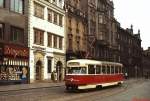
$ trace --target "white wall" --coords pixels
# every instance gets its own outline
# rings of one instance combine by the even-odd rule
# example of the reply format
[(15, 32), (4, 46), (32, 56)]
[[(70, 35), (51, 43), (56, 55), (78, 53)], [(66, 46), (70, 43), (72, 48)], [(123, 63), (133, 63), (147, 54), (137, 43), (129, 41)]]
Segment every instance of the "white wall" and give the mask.
[[(35, 65), (34, 60), (34, 53), (32, 53), (36, 50), (32, 47), (35, 46), (40, 47), (45, 49), (44, 63), (43, 66), (44, 64), (44, 79), (48, 79), (50, 75), (50, 74), (47, 73), (47, 56), (50, 57), (52, 57), (52, 67), (54, 67), (54, 56), (53, 52), (62, 53), (64, 54), (65, 52), (65, 35), (64, 22), (65, 22), (63, 19), (63, 27), (56, 25), (52, 23), (48, 22), (47, 17), (47, 8), (45, 4), (43, 5), (45, 6), (44, 13), (44, 20), (36, 17), (34, 15), (34, 4), (33, 0), (28, 1), (30, 2), (29, 5), (30, 3), (29, 12), (30, 10), (29, 15), (29, 21), (28, 28), (29, 32), (28, 30), (29, 41), (28, 39), (30, 50), (30, 57), (29, 61), (30, 60), (29, 64), (30, 68), (30, 79), (34, 80), (35, 78), (35, 70), (34, 70), (35, 68), (34, 63)], [(47, 47), (47, 32), (49, 32), (59, 36), (63, 37), (63, 49), (61, 50)], [(42, 30), (45, 31), (44, 34), (44, 46), (36, 45), (34, 43), (34, 32), (33, 28), (37, 28)], [(65, 15), (65, 14), (62, 9), (58, 8), (60, 9), (60, 14)], [(52, 68), (52, 72), (54, 69), (55, 68)], [(58, 13), (59, 13), (57, 9), (56, 11)], [(35, 0), (37, 2), (39, 0)], [(53, 8), (52, 8), (53, 10), (55, 9)], [(42, 4), (41, 2), (40, 4)], [(50, 9), (50, 6), (49, 7)]]

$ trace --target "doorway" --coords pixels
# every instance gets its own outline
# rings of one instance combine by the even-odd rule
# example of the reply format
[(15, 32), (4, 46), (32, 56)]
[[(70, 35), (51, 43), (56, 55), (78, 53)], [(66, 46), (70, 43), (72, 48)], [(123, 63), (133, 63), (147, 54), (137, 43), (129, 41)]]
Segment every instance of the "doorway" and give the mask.
[(62, 74), (63, 70), (63, 65), (61, 61), (58, 61), (56, 66), (57, 78), (58, 81), (62, 81), (63, 73)]
[(39, 59), (36, 63), (36, 69), (35, 67), (36, 71), (35, 69), (36, 75), (36, 80), (42, 80), (42, 63)]

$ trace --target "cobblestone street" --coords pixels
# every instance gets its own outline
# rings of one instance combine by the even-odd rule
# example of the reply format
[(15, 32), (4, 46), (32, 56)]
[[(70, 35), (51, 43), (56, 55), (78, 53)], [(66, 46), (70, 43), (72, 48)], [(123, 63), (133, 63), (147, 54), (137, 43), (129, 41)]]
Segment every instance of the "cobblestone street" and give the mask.
[(150, 101), (150, 95), (149, 97), (150, 91), (150, 87), (149, 89), (150, 84), (150, 80), (142, 79), (132, 79), (125, 81), (125, 83), (121, 86), (109, 87), (98, 90), (95, 89), (82, 91), (68, 92), (65, 89), (64, 85), (56, 86), (52, 87), (48, 87), (36, 88), (32, 89), (20, 90), (5, 92), (0, 92), (0, 101), (71, 101), (69, 100), (74, 101)]

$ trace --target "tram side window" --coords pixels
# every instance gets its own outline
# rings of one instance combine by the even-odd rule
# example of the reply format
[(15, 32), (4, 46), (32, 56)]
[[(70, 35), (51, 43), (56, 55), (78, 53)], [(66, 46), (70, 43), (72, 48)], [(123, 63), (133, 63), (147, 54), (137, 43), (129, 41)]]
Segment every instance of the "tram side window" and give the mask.
[(115, 73), (118, 74), (118, 66), (116, 66), (115, 69)]
[(95, 74), (95, 70), (94, 65), (89, 65), (88, 68), (88, 74)]
[(111, 66), (111, 74), (114, 74), (114, 66)]
[(105, 74), (106, 74), (106, 66), (103, 65), (102, 68), (102, 73)]
[(107, 74), (110, 74), (110, 66), (108, 64), (107, 69)]
[(119, 65), (119, 73), (122, 73), (122, 69)]
[(101, 74), (101, 66), (100, 65), (96, 65), (96, 74)]

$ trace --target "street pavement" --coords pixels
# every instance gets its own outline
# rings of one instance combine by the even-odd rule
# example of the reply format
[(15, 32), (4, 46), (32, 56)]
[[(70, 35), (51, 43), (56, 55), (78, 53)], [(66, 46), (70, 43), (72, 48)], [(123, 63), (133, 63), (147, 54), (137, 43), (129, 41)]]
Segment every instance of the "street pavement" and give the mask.
[(0, 86), (0, 92), (5, 92), (12, 91), (23, 90), (32, 89), (43, 88), (56, 87), (64, 85), (64, 82), (45, 82), (43, 83), (36, 83), (26, 84), (22, 84), (12, 85)]
[[(65, 90), (64, 82), (58, 83), (46, 83), (28, 84), (21, 87), (25, 87), (24, 88), (15, 90), (16, 89), (8, 89), (7, 87), (4, 86), (0, 88), (0, 89), (4, 87), (5, 87), (6, 90), (4, 92), (4, 88), (2, 92), (0, 92), (0, 101), (150, 101), (150, 80), (146, 79), (127, 79), (129, 80), (125, 80), (124, 84), (121, 86), (115, 86), (111, 87), (103, 88), (99, 90), (94, 89), (90, 90), (79, 91), (73, 92), (69, 92)], [(14, 85), (10, 87), (17, 86), (16, 88), (22, 85)], [(8, 92), (7, 89), (9, 90)], [(30, 86), (32, 85), (32, 87)], [(31, 90), (30, 88), (31, 87)]]

